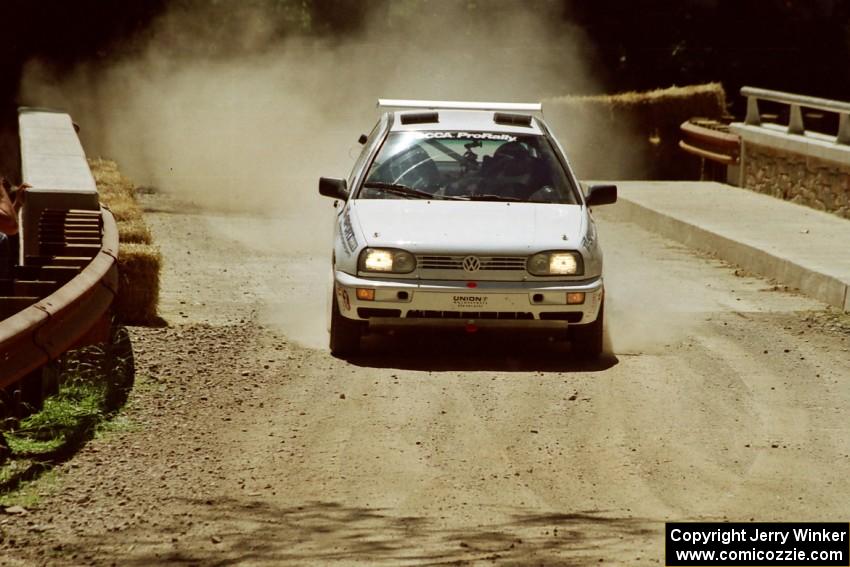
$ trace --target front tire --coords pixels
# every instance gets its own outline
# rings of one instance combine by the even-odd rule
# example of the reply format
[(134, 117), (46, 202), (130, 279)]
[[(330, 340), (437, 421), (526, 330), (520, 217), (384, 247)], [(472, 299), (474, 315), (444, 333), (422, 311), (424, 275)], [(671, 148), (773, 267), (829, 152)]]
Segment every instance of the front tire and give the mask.
[(576, 358), (589, 361), (597, 360), (602, 355), (604, 346), (604, 301), (600, 306), (597, 318), (593, 323), (582, 325), (578, 325), (571, 328), (571, 348)]
[(332, 305), (329, 347), (332, 355), (339, 357), (345, 357), (357, 354), (360, 350), (360, 343), (363, 332), (363, 323), (351, 320), (341, 315), (335, 293), (334, 293)]

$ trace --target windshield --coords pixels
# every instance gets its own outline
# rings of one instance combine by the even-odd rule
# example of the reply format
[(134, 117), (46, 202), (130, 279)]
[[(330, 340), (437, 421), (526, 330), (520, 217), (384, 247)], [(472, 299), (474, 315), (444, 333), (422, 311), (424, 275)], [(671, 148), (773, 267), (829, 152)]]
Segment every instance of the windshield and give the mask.
[(545, 137), (538, 135), (523, 135), (488, 132), (466, 132), (421, 131), (390, 133), (370, 168), (357, 198), (366, 199), (390, 199), (419, 198), (465, 200), (481, 200), (576, 204), (576, 197), (562, 166)]

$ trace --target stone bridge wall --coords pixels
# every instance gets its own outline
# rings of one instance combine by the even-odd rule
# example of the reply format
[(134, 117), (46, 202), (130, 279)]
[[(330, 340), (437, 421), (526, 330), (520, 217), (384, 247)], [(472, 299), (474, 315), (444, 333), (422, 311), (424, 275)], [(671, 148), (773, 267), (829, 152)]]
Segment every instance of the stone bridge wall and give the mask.
[(734, 123), (732, 129), (742, 137), (740, 185), (746, 188), (838, 215), (850, 219), (850, 146), (835, 144), (834, 138), (812, 133), (804, 135), (788, 134), (784, 127), (771, 128), (772, 125), (752, 126)]

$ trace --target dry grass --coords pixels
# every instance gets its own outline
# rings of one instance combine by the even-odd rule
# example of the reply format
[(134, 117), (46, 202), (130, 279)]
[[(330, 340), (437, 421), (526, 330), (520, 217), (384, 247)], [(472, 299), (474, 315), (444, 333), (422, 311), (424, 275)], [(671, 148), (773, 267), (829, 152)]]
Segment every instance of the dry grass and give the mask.
[(142, 210), (137, 201), (133, 182), (123, 175), (114, 161), (96, 158), (88, 161), (96, 182), (102, 204), (112, 212), (118, 224), (120, 246), (118, 260), (120, 278), (118, 295), (113, 306), (122, 322), (135, 324), (152, 324), (158, 320), (157, 312), (161, 258), (159, 249), (152, 245), (152, 233), (143, 218)]

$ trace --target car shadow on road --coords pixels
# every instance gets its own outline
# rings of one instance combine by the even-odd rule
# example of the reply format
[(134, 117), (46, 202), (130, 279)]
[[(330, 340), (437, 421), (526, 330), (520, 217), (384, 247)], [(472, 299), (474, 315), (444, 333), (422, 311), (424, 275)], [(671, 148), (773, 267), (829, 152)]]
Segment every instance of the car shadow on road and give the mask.
[(347, 360), (352, 364), (363, 367), (429, 371), (493, 371), (516, 372), (542, 371), (547, 372), (598, 372), (607, 370), (618, 364), (618, 359), (610, 350), (594, 361), (583, 360), (570, 350), (572, 346), (565, 340), (556, 340), (546, 335), (522, 335), (481, 331), (471, 334), (460, 331), (418, 331), (387, 335), (377, 334), (363, 338), (362, 353)]
[[(176, 513), (174, 522), (161, 524), (137, 539), (131, 530), (122, 534), (106, 534), (100, 553), (114, 551), (110, 558), (122, 565), (191, 564), (210, 566), (239, 564), (264, 565), (295, 564), (299, 565), (358, 564), (416, 565), (475, 564), (484, 561), (489, 564), (566, 566), (595, 564), (632, 558), (653, 545), (660, 523), (641, 518), (623, 517), (599, 511), (541, 513), (527, 509), (497, 509), (492, 514), (501, 519), (464, 527), (447, 527), (435, 517), (397, 515), (388, 509), (346, 506), (335, 502), (309, 502), (295, 507), (280, 507), (268, 502), (234, 498), (209, 501), (188, 498), (177, 505), (190, 511), (194, 526), (186, 530)], [(116, 538), (114, 549), (109, 536)]]

